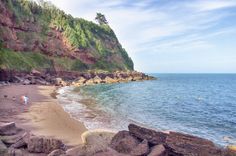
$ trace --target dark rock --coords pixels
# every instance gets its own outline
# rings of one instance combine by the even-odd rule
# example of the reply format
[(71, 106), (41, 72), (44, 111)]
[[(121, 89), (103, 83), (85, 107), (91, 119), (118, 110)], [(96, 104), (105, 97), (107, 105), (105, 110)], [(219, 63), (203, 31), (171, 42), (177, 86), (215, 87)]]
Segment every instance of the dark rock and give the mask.
[(7, 153), (7, 148), (5, 144), (0, 140), (0, 155), (5, 155), (3, 154)]
[(130, 155), (119, 153), (116, 151), (110, 148), (108, 148), (104, 151), (102, 151), (94, 154), (93, 156), (130, 156)]
[(58, 149), (53, 151), (49, 154), (47, 155), (49, 156), (62, 156), (66, 154), (66, 152), (64, 150)]
[(15, 143), (13, 144), (9, 147), (16, 148), (20, 148), (28, 146), (27, 145), (27, 143), (23, 140), (25, 139), (20, 139)]
[(0, 122), (0, 135), (15, 135), (19, 130), (16, 126), (14, 122), (8, 123), (4, 123)]
[(133, 136), (127, 131), (121, 131), (119, 132), (113, 137), (111, 142), (110, 147), (114, 149), (120, 153), (123, 153), (128, 154), (140, 143), (138, 139)]
[(84, 73), (82, 76), (87, 80), (91, 79), (92, 77), (91, 73)]
[(56, 78), (55, 80), (55, 84), (56, 86), (60, 86), (63, 82), (62, 78)]
[(47, 138), (38, 136), (30, 136), (29, 140), (28, 141), (28, 151), (34, 153), (49, 153), (53, 151), (53, 150), (60, 149), (64, 150), (65, 149), (65, 145), (63, 144), (61, 140), (51, 138)]
[(23, 151), (20, 149), (9, 148), (8, 151), (8, 155), (11, 156), (24, 156), (25, 155)]
[(11, 145), (16, 143), (21, 137), (20, 135), (13, 135), (11, 136), (3, 136), (2, 138), (2, 142), (4, 142), (7, 146), (11, 146)]
[(30, 80), (26, 79), (22, 81), (24, 82), (21, 84), (26, 85), (28, 85), (32, 82)]
[(33, 69), (31, 72), (32, 75), (37, 76), (41, 76), (41, 72), (37, 71), (38, 70)]
[(30, 84), (36, 84), (36, 80), (34, 78), (30, 80)]
[(66, 152), (66, 156), (76, 156), (74, 155), (79, 156), (86, 156), (87, 155), (87, 151), (85, 146), (81, 145), (74, 147), (67, 150)]
[(221, 149), (217, 148), (212, 142), (206, 139), (201, 138), (194, 136), (180, 133), (176, 132), (170, 132), (166, 140), (166, 146), (170, 152), (176, 155), (193, 156), (221, 156), (222, 154), (222, 153)]
[(30, 133), (26, 132), (24, 134), (15, 141), (16, 142), (9, 147), (14, 148), (19, 148), (26, 147), (28, 142), (29, 136), (30, 138)]
[(147, 155), (150, 156), (167, 156), (167, 152), (165, 148), (161, 143), (160, 145), (155, 145), (153, 148), (152, 146), (151, 152)]
[(36, 79), (35, 82), (36, 84), (43, 85), (49, 85), (47, 84), (49, 83), (44, 80), (40, 79)]
[(13, 76), (15, 77), (13, 78), (14, 82), (20, 83), (18, 82), (23, 82), (23, 79), (17, 76)]
[(149, 149), (148, 142), (147, 140), (144, 140), (133, 149), (132, 150), (130, 153), (132, 156), (136, 156), (145, 155), (148, 153), (149, 153)]
[(132, 124), (131, 124), (128, 126), (129, 130), (130, 133), (138, 138), (142, 139), (146, 139), (149, 143), (156, 145), (157, 144), (161, 144), (165, 143), (165, 142), (167, 135), (166, 133), (160, 132), (153, 130), (142, 127)]

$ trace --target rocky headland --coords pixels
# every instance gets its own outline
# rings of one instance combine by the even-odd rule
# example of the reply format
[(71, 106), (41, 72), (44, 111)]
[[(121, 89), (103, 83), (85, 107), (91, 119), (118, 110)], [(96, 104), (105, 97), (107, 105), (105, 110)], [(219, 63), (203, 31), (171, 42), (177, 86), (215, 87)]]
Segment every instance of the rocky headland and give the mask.
[(156, 79), (155, 77), (149, 76), (143, 73), (135, 71), (118, 71), (110, 73), (111, 72), (99, 72), (101, 73), (95, 72), (66, 72), (66, 71), (54, 73), (40, 72), (36, 70), (32, 70), (31, 72), (24, 72), (10, 71), (0, 70), (0, 81), (7, 83), (18, 83), (26, 85), (34, 84), (32, 85), (49, 85), (64, 86), (73, 85), (77, 86), (84, 85), (88, 85), (104, 83), (116, 83), (133, 81), (152, 80)]

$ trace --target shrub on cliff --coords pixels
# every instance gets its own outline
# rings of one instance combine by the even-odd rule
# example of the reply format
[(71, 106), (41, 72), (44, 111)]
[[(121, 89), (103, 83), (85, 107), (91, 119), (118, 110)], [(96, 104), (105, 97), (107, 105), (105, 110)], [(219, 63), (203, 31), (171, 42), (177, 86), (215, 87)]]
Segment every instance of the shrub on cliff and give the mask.
[[(133, 70), (133, 62), (126, 52), (122, 47), (113, 31), (107, 23), (107, 21), (104, 15), (100, 13), (98, 13), (96, 18), (100, 24), (98, 24), (79, 18), (75, 18), (54, 6), (52, 3), (41, 0), (36, 3), (35, 1), (21, 0), (2, 0), (0, 4), (6, 8), (7, 12), (2, 11), (1, 14), (9, 20), (14, 24), (15, 29), (9, 29), (5, 26), (0, 26), (0, 31), (6, 32), (9, 31), (9, 33), (1, 34), (0, 39), (6, 38), (3, 43), (4, 47), (15, 50), (15, 47), (20, 47), (19, 51), (29, 51), (40, 52), (54, 57), (58, 52), (61, 56), (65, 56), (73, 61), (71, 58), (82, 61), (78, 61), (71, 70), (78, 69), (84, 70), (85, 69), (121, 70)], [(14, 39), (15, 34), (18, 40)], [(19, 42), (23, 46), (18, 46)], [(9, 37), (11, 33), (13, 37)]]

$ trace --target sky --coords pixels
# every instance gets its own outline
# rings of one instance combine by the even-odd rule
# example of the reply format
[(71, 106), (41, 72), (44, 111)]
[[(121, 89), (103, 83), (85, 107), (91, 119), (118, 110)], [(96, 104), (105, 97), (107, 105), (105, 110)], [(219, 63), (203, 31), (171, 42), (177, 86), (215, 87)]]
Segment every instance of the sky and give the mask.
[(54, 5), (75, 17), (80, 17), (95, 22), (95, 18), (97, 11), (105, 14), (110, 26), (115, 32), (120, 42), (134, 62), (135, 71), (136, 70), (148, 73), (236, 73), (236, 0), (50, 0)]

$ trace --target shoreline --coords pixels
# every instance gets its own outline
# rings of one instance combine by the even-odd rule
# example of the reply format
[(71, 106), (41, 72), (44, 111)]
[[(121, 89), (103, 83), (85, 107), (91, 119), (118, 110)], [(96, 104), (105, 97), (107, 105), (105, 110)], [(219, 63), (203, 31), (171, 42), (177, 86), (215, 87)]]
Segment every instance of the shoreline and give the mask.
[[(40, 135), (53, 137), (62, 140), (66, 145), (73, 146), (82, 144), (81, 136), (87, 129), (82, 122), (76, 120), (70, 116), (70, 114), (65, 111), (55, 98), (56, 92), (56, 87), (54, 86), (27, 85), (12, 84), (8, 86), (4, 86), (0, 88), (0, 95), (7, 95), (7, 98), (1, 97), (0, 102), (1, 103), (0, 110), (1, 110), (0, 117), (0, 122), (16, 122), (17, 126), (31, 132), (36, 135)], [(24, 106), (19, 102), (20, 96), (28, 93), (29, 99), (29, 106)], [(17, 98), (14, 102), (12, 98), (14, 96)]]
[[(155, 128), (133, 120), (126, 121), (122, 123), (123, 127), (113, 127), (112, 123), (106, 121), (107, 118), (114, 120), (118, 118), (121, 119), (121, 118), (108, 115), (108, 113), (103, 110), (99, 110), (96, 107), (97, 104), (92, 97), (88, 97), (84, 98), (79, 91), (77, 92), (71, 90), (73, 90), (77, 88), (83, 87), (82, 85), (80, 86), (74, 86), (73, 85), (69, 86), (70, 89), (63, 87), (58, 88), (57, 96), (58, 102), (62, 104), (63, 105), (61, 105), (65, 112), (67, 112), (71, 117), (72, 118), (79, 121), (83, 123), (88, 130), (99, 130), (108, 131), (116, 133), (119, 131), (124, 130), (128, 130), (128, 126), (131, 122), (137, 125), (152, 129), (156, 129)], [(63, 107), (65, 106), (66, 108), (68, 102), (70, 102), (71, 97), (65, 97), (63, 96), (63, 99), (60, 99), (60, 95), (70, 95), (70, 94), (74, 94), (82, 97), (81, 99), (73, 99), (75, 100), (77, 105), (82, 106), (82, 108), (79, 107), (78, 109), (81, 109), (81, 112), (78, 114), (71, 112), (68, 108), (68, 110)], [(73, 106), (72, 106), (74, 108), (78, 108)], [(62, 93), (59, 92), (62, 90)], [(83, 106), (85, 107), (87, 108), (83, 108)], [(98, 117), (99, 119), (95, 118)], [(124, 83), (126, 82), (121, 82)], [(98, 84), (93, 84), (96, 85)], [(110, 125), (112, 126), (107, 126)]]
[[(0, 124), (5, 123), (14, 122), (17, 126), (25, 131), (37, 136), (36, 138), (44, 137), (43, 139), (48, 147), (53, 146), (47, 138), (57, 139), (60, 143), (60, 140), (68, 147), (65, 149), (61, 147), (55, 147), (55, 149), (59, 148), (63, 154), (67, 154), (71, 156), (78, 155), (79, 153), (83, 155), (96, 155), (96, 153), (102, 155), (117, 155), (121, 153), (135, 155), (146, 155), (161, 152), (161, 154), (173, 154), (188, 155), (197, 154), (204, 156), (209, 154), (213, 156), (232, 156), (226, 153), (234, 153), (235, 149), (235, 146), (229, 146), (226, 148), (217, 147), (212, 141), (192, 135), (171, 131), (166, 132), (148, 128), (133, 124), (128, 124), (128, 130), (123, 130), (116, 133), (104, 130), (96, 130), (91, 131), (86, 129), (83, 123), (71, 117), (69, 113), (65, 111), (59, 103), (58, 99), (54, 99), (57, 93), (55, 91), (56, 87), (54, 86), (26, 85), (12, 84), (8, 86), (0, 87), (0, 95), (4, 95), (0, 99)], [(30, 104), (26, 106), (19, 103), (19, 97), (23, 94), (27, 94), (30, 99)], [(21, 152), (31, 152), (29, 142), (26, 142), (28, 150), (20, 149)], [(40, 147), (45, 143), (35, 144)], [(16, 96), (16, 100), (12, 100), (12, 96)], [(53, 151), (51, 149), (48, 153), (52, 152), (57, 152), (57, 150)], [(189, 146), (193, 146), (193, 148), (188, 148)], [(41, 152), (44, 152), (43, 148)]]

